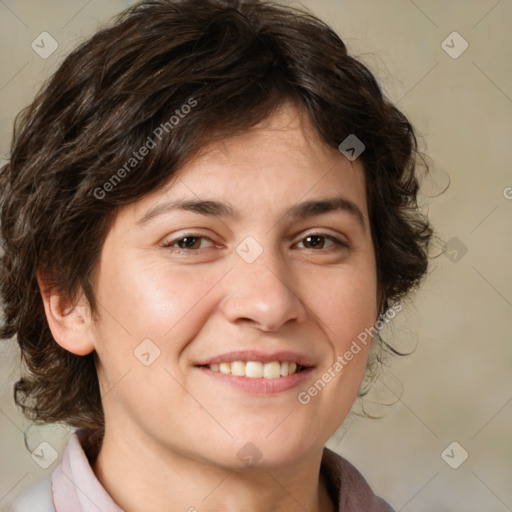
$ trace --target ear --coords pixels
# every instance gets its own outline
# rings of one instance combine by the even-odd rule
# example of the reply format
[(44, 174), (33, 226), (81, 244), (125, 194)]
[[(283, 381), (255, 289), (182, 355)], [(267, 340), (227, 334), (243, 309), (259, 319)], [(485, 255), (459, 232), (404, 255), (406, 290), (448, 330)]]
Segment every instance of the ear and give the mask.
[(42, 297), (46, 316), (49, 327), (56, 342), (63, 348), (72, 353), (80, 356), (89, 354), (94, 350), (93, 323), (89, 305), (82, 292), (76, 302), (73, 302), (58, 291), (50, 289), (38, 275), (38, 282)]

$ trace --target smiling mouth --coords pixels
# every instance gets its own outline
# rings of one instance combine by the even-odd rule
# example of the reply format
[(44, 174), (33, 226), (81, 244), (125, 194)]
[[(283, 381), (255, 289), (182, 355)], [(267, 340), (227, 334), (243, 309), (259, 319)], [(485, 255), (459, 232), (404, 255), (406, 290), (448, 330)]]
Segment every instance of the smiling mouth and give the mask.
[(228, 375), (251, 378), (280, 379), (303, 371), (307, 368), (297, 363), (285, 361), (283, 362), (275, 361), (264, 363), (257, 361), (233, 361), (231, 362), (224, 362), (207, 365), (201, 365), (200, 367), (209, 369), (214, 372), (219, 372)]

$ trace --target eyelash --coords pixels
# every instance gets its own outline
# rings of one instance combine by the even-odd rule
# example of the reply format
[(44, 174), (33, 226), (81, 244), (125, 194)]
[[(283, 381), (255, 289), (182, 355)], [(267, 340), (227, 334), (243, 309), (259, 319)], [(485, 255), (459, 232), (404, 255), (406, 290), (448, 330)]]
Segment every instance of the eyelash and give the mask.
[[(192, 255), (193, 253), (197, 253), (202, 249), (184, 249), (171, 247), (175, 244), (185, 239), (190, 238), (205, 239), (215, 244), (211, 238), (197, 233), (188, 233), (178, 238), (162, 244), (162, 247), (169, 249), (172, 252), (176, 254), (181, 254)], [(300, 239), (299, 243), (310, 237), (317, 237), (326, 239), (331, 241), (335, 244), (339, 246), (337, 249), (346, 250), (350, 248), (350, 246), (336, 237), (322, 233), (310, 233)], [(333, 246), (326, 249), (307, 249), (305, 250), (320, 252), (332, 252)]]

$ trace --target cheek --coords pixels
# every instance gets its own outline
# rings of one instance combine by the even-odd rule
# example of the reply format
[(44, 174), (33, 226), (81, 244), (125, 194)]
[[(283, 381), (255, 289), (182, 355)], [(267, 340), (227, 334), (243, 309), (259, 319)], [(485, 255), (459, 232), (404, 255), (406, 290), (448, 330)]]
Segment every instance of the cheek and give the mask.
[(375, 273), (372, 267), (358, 268), (351, 266), (347, 266), (339, 269), (339, 272), (332, 272), (317, 275), (313, 283), (306, 284), (308, 291), (303, 295), (308, 297), (308, 303), (317, 315), (336, 352), (341, 353), (345, 351), (347, 346), (363, 331), (374, 324), (377, 318), (377, 290)]
[[(166, 390), (164, 395), (170, 397), (180, 390), (174, 389), (172, 379), (162, 370), (166, 369), (177, 375), (176, 363), (191, 340), (199, 333), (209, 315), (207, 296), (220, 277), (211, 273), (188, 270), (172, 270), (165, 264), (154, 264), (130, 266), (129, 260), (116, 266), (103, 267), (97, 292), (100, 318), (96, 325), (96, 351), (98, 355), (98, 370), (103, 393), (115, 388), (110, 400), (118, 399), (121, 403), (131, 403), (135, 397), (148, 408), (153, 407), (157, 396), (148, 401), (147, 390), (158, 389)], [(156, 358), (146, 367), (142, 359), (136, 359), (147, 353)], [(122, 387), (116, 384), (122, 381)]]
[(220, 277), (212, 271), (199, 271), (191, 266), (174, 269), (164, 262), (133, 265), (127, 260), (117, 266), (103, 267), (99, 280), (101, 284), (98, 290), (98, 298), (100, 303), (101, 323), (103, 330), (116, 331), (124, 338), (129, 334), (130, 341), (139, 343), (143, 338), (150, 338), (162, 348), (172, 339), (178, 343), (177, 334), (183, 341), (191, 336), (191, 329), (199, 330), (201, 326), (197, 316), (204, 313), (205, 298)]

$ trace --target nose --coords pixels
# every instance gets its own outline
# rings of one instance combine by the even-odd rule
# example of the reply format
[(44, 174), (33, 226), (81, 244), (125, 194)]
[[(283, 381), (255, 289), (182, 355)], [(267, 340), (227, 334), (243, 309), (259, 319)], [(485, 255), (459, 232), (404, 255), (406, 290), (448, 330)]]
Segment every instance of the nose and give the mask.
[(294, 289), (295, 283), (291, 273), (284, 262), (278, 260), (279, 258), (266, 251), (254, 262), (248, 263), (240, 259), (235, 265), (224, 281), (225, 296), (220, 305), (223, 314), (227, 320), (233, 323), (245, 323), (263, 331), (276, 331), (289, 322), (303, 323), (306, 317), (306, 310), (300, 297)]

